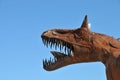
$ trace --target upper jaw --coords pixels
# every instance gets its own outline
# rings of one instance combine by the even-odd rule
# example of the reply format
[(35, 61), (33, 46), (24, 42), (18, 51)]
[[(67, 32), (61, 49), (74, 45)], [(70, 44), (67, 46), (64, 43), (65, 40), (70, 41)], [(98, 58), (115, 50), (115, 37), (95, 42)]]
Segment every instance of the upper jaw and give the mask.
[(63, 51), (64, 48), (64, 52), (68, 54), (69, 56), (72, 50), (73, 51), (74, 50), (73, 45), (73, 44), (65, 40), (59, 39), (60, 38), (46, 36), (45, 34), (42, 34), (41, 39), (42, 37), (43, 44), (48, 47), (50, 46), (50, 48), (55, 48), (55, 49), (59, 48), (61, 52), (62, 51)]

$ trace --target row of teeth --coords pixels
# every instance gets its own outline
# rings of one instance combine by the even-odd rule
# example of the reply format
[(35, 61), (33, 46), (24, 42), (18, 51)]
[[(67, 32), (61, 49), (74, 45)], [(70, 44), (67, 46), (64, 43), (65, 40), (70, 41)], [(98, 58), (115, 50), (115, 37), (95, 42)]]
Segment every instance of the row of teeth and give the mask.
[(54, 65), (55, 62), (57, 62), (57, 58), (52, 59), (50, 58), (49, 60), (45, 59), (44, 61), (43, 59), (43, 66), (45, 67), (50, 65)]
[[(61, 40), (53, 39), (52, 37), (52, 39), (44, 37), (43, 39), (42, 37), (42, 40), (45, 46), (48, 46), (46, 47), (50, 46), (50, 48), (54, 48), (53, 47), (56, 49), (59, 48), (61, 52), (63, 50), (64, 50), (66, 54), (67, 52), (69, 56), (70, 52), (71, 54), (71, 50), (73, 50), (73, 48), (70, 44), (65, 42)], [(69, 48), (68, 49), (68, 47), (69, 47)]]

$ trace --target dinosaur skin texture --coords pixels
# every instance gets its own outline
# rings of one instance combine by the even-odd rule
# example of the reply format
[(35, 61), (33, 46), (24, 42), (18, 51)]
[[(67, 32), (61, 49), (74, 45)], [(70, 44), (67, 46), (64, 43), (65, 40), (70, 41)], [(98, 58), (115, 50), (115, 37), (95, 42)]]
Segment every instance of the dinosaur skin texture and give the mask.
[(106, 72), (107, 80), (120, 80), (120, 39), (115, 39), (112, 37), (107, 35), (94, 32), (91, 32), (89, 28), (88, 27), (88, 22), (87, 15), (86, 15), (80, 28), (76, 29), (70, 29), (72, 30), (66, 29), (54, 29), (45, 31), (41, 36), (42, 39), (44, 44), (47, 46), (54, 47), (55, 49), (59, 48), (60, 50), (60, 52), (55, 51), (51, 51), (51, 53), (54, 57), (54, 59), (51, 59), (51, 57), (48, 61), (47, 59), (43, 60), (43, 68), (48, 71), (56, 70), (56, 69), (69, 65), (77, 63), (94, 62), (101, 62), (105, 65), (106, 69)]

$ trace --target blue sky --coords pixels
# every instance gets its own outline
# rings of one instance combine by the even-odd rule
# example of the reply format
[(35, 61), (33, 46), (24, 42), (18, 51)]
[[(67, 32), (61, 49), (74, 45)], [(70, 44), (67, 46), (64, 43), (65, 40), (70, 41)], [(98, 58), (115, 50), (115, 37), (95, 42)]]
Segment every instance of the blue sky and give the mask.
[(44, 58), (48, 58), (52, 56), (49, 51), (51, 51), (52, 50), (43, 46), (40, 36), (41, 35), (43, 31), (50, 29), (57, 28), (63, 28), (72, 29), (80, 27), (81, 24), (83, 19), (86, 14), (88, 15), (89, 21), (91, 24), (91, 31), (107, 34), (116, 38), (120, 37), (120, 0), (0, 0), (0, 80), (106, 80), (105, 72), (105, 68), (103, 64), (101, 63), (88, 63), (76, 64), (72, 65), (53, 71), (49, 72), (44, 70), (42, 67), (42, 61)]

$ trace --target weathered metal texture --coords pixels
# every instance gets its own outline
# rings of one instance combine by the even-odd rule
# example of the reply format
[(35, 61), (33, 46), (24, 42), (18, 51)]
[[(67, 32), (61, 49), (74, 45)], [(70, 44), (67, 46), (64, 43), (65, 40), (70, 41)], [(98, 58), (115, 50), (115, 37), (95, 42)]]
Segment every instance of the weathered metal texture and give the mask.
[(51, 57), (48, 61), (47, 59), (43, 60), (43, 68), (46, 70), (50, 71), (55, 70), (62, 67), (72, 64), (78, 63), (89, 62), (101, 62), (105, 65), (106, 69), (107, 80), (120, 80), (120, 39), (116, 39), (112, 37), (107, 35), (94, 32), (90, 31), (90, 30), (88, 27), (88, 23), (87, 14), (84, 19), (81, 27), (77, 29), (70, 29), (72, 30), (66, 29), (54, 29), (45, 31), (41, 36), (43, 40), (43, 43), (48, 47), (49, 45), (52, 49), (53, 47), (58, 50), (59, 47), (60, 51), (61, 52), (55, 51), (51, 51), (51, 52), (54, 57), (54, 59), (51, 59)]

